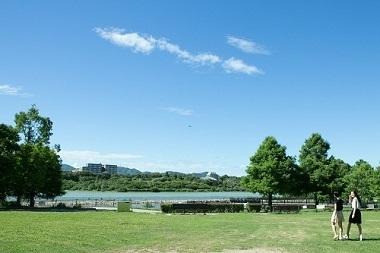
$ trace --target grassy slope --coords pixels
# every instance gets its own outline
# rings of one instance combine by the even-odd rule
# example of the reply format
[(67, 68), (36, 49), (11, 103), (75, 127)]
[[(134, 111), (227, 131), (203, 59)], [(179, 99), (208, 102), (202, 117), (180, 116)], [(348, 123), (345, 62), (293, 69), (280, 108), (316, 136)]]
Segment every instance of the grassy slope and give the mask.
[[(380, 248), (380, 212), (367, 212), (363, 214), (364, 222), (364, 236), (369, 239), (362, 242), (356, 241), (333, 241), (329, 223), (330, 213), (272, 214), (250, 214), (180, 215), (148, 214), (105, 212), (86, 212), (68, 213), (50, 212), (46, 213), (36, 212), (0, 212), (0, 252), (66, 252), (122, 252), (130, 249), (143, 251), (147, 250), (189, 252), (202, 252), (219, 251), (226, 249), (276, 248), (291, 252), (377, 252)], [(357, 229), (355, 225), (352, 230), (352, 237), (357, 238)]]

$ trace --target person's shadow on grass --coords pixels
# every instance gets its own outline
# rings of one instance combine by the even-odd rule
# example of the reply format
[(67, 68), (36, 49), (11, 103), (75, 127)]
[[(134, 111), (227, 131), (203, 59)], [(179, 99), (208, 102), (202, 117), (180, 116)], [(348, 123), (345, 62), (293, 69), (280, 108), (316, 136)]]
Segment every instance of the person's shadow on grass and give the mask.
[[(362, 242), (363, 241), (380, 241), (380, 238), (363, 238)], [(351, 238), (345, 241), (349, 241), (356, 242), (360, 240), (358, 239), (353, 239)]]

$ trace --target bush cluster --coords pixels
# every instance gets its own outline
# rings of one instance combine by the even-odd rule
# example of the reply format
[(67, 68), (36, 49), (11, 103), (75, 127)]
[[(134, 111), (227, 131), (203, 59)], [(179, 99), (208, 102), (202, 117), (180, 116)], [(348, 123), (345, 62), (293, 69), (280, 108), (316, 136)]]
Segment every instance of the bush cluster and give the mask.
[(243, 212), (244, 210), (244, 204), (232, 203), (214, 202), (216, 203), (167, 203), (161, 204), (161, 208), (162, 212), (167, 213), (226, 213), (226, 212), (230, 213)]
[(247, 204), (246, 208), (248, 212), (255, 212), (257, 213), (261, 211), (262, 207), (263, 206), (259, 203), (247, 203)]

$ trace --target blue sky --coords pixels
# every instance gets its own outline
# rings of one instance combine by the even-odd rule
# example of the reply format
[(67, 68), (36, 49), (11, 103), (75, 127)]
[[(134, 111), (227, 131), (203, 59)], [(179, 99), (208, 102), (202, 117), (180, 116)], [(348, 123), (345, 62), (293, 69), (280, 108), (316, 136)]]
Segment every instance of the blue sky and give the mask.
[(78, 166), (88, 162), (115, 163), (144, 170), (157, 171), (174, 170), (186, 172), (211, 170), (221, 174), (243, 175), (249, 159), (266, 136), (273, 135), (287, 148), (288, 154), (295, 156), (306, 138), (314, 132), (320, 132), (331, 144), (331, 154), (350, 163), (363, 158), (378, 167), (380, 160), (380, 82), (380, 1), (321, 1), (95, 1), (1, 1), (0, 13), (0, 122), (13, 124), (14, 114), (36, 104), (43, 115), (49, 116), (54, 123), (52, 142), (61, 144), (63, 162)]

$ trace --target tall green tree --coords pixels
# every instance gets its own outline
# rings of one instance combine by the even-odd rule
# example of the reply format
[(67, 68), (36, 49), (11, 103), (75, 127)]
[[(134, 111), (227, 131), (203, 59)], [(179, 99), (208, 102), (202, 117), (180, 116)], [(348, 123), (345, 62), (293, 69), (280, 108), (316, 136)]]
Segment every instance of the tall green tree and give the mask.
[(379, 184), (380, 186), (380, 181), (376, 171), (374, 169), (369, 163), (363, 160), (358, 160), (352, 168), (351, 173), (346, 176), (347, 186), (347, 190), (346, 195), (351, 191), (356, 190), (364, 201), (372, 201), (377, 194)]
[(257, 192), (262, 194), (268, 198), (268, 205), (271, 211), (272, 209), (272, 200), (274, 194), (284, 194), (290, 191), (289, 185), (296, 171), (296, 168), (294, 159), (286, 154), (286, 147), (280, 145), (273, 136), (266, 137), (254, 155), (250, 158), (250, 162), (246, 171), (248, 175), (242, 178), (242, 183), (245, 188), (253, 192)]
[(301, 169), (307, 176), (307, 192), (314, 193), (314, 198), (317, 205), (318, 203), (318, 194), (328, 194), (330, 190), (330, 186), (332, 182), (331, 173), (331, 166), (329, 169), (330, 160), (328, 156), (328, 151), (330, 148), (330, 144), (318, 133), (313, 133), (305, 142), (301, 148), (299, 158), (299, 164)]
[(19, 142), (19, 137), (16, 130), (12, 127), (4, 124), (0, 124), (0, 203), (6, 200), (6, 195), (11, 191), (12, 183), (12, 175), (16, 172), (17, 160), (16, 153), (19, 149), (18, 140)]
[(325, 179), (326, 184), (324, 188), (324, 192), (328, 192), (331, 198), (333, 197), (333, 193), (336, 191), (340, 193), (344, 192), (347, 186), (347, 182), (346, 177), (350, 173), (351, 169), (351, 166), (340, 159), (338, 159), (332, 156), (331, 158), (330, 156), (329, 162), (324, 174), (325, 174)]
[(27, 112), (21, 112), (15, 115), (16, 128), (21, 136), (22, 142), (19, 154), (19, 170), (17, 174), (17, 184), (14, 190), (19, 202), (21, 197), (29, 200), (29, 204), (32, 208), (35, 203), (35, 196), (53, 197), (61, 194), (62, 181), (60, 167), (61, 162), (57, 153), (60, 150), (55, 150), (49, 146), (53, 123), (48, 117), (41, 116), (37, 108), (34, 104)]
[(22, 144), (20, 152), (20, 166), (22, 169), (22, 177), (25, 181), (22, 185), (22, 190), (23, 197), (29, 200), (30, 207), (34, 206), (36, 196), (48, 198), (51, 198), (56, 196), (62, 194), (62, 187), (61, 162), (58, 155), (55, 150), (47, 146), (40, 144), (33, 145), (27, 144)]
[(375, 185), (375, 191), (376, 197), (380, 199), (380, 166), (378, 167), (377, 168), (375, 172), (375, 175), (376, 179), (379, 183)]
[(52, 134), (52, 129), (53, 123), (49, 117), (45, 117), (41, 116), (38, 109), (35, 104), (26, 112), (21, 112), (16, 114), (15, 117), (16, 128), (25, 144), (36, 144), (41, 143), (47, 145), (49, 144), (50, 137)]

